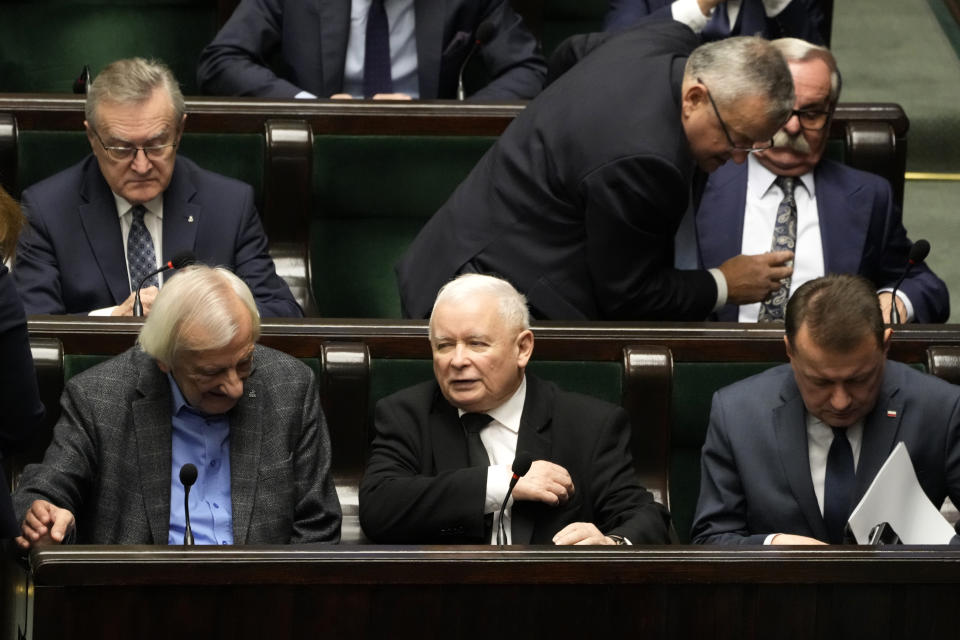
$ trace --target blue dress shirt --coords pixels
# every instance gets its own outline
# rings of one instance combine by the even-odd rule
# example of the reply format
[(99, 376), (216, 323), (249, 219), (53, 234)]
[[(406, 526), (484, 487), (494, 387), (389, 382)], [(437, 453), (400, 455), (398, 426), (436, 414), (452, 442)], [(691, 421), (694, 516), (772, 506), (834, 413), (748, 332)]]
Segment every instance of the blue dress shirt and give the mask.
[(229, 445), (230, 425), (226, 415), (206, 415), (193, 409), (186, 401), (173, 377), (168, 373), (173, 402), (172, 413), (172, 454), (169, 545), (183, 545), (185, 529), (184, 490), (179, 478), (181, 466), (191, 462), (197, 467), (198, 477), (190, 492), (190, 515), (195, 544), (233, 544), (231, 486)]

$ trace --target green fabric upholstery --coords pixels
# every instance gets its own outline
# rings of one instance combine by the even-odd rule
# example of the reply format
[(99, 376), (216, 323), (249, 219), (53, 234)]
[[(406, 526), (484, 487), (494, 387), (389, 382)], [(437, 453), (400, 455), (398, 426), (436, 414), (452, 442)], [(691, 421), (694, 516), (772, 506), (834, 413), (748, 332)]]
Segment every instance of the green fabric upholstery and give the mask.
[(98, 364), (107, 360), (111, 356), (103, 355), (88, 355), (66, 354), (63, 359), (64, 377), (65, 382), (74, 376)]
[(69, 93), (84, 64), (89, 65), (93, 76), (113, 60), (136, 56), (159, 59), (168, 64), (187, 95), (196, 94), (196, 63), (202, 48), (212, 40), (217, 31), (216, 3), (208, 0), (190, 2), (52, 2), (48, 0), (4, 1), (0, 23), (0, 92), (52, 92)]
[(400, 318), (400, 307), (393, 265), (426, 221), (446, 200), (495, 140), (491, 137), (399, 136), (319, 136), (314, 139), (313, 216), (310, 230), (312, 281), (320, 315), (330, 317)]
[(544, 3), (543, 12), (542, 42), (544, 55), (549, 56), (559, 43), (568, 37), (575, 34), (597, 32), (602, 30), (603, 20), (608, 8), (608, 0), (550, 0)]
[(72, 131), (50, 131), (24, 130), (19, 132), (17, 182), (21, 191), (34, 184), (82, 160), (91, 150), (86, 135), (82, 130)]

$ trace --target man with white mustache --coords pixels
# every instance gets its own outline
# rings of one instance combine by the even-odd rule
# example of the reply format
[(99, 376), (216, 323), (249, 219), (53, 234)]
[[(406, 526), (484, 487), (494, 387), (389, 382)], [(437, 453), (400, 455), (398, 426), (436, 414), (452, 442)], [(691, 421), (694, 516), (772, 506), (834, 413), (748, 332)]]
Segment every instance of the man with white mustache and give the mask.
[[(784, 37), (772, 43), (786, 58), (794, 79), (796, 101), (792, 115), (775, 136), (773, 148), (752, 154), (744, 165), (727, 164), (710, 175), (696, 217), (697, 242), (703, 267), (713, 267), (738, 254), (754, 255), (785, 247), (795, 252), (793, 277), (784, 281), (779, 302), (776, 292), (764, 302), (739, 306), (727, 305), (716, 312), (717, 320), (746, 322), (779, 321), (788, 296), (805, 282), (830, 273), (857, 273), (871, 280), (877, 289), (885, 322), (889, 322), (893, 286), (906, 268), (911, 243), (902, 224), (901, 210), (894, 200), (887, 180), (822, 157), (828, 142), (830, 123), (840, 94), (840, 75), (833, 55), (826, 49), (798, 39)], [(946, 322), (949, 316), (949, 295), (945, 284), (925, 264), (916, 265), (896, 293), (900, 320), (925, 323)]]

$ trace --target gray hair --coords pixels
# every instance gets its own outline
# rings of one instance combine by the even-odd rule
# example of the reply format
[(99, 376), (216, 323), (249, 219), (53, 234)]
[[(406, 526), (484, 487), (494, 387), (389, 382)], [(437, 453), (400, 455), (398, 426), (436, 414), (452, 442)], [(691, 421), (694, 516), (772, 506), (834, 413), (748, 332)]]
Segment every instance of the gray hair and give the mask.
[(150, 98), (155, 89), (164, 89), (170, 98), (173, 107), (175, 124), (178, 128), (185, 112), (185, 103), (180, 87), (169, 68), (161, 62), (137, 57), (114, 61), (104, 68), (89, 85), (85, 105), (85, 118), (92, 128), (98, 129), (99, 123), (96, 118), (97, 107), (103, 102), (130, 104), (142, 102)]
[[(442, 287), (438, 293), (433, 308), (434, 312), (441, 303), (457, 303), (482, 295), (490, 296), (498, 300), (500, 317), (507, 326), (523, 331), (530, 328), (530, 318), (526, 298), (520, 293), (506, 280), (493, 276), (474, 273), (467, 273), (459, 276)], [(429, 327), (430, 340), (434, 338), (432, 312)]]
[(260, 331), (260, 319), (253, 296), (245, 283), (228, 269), (203, 265), (191, 265), (181, 269), (161, 289), (139, 334), (138, 342), (144, 351), (160, 362), (172, 367), (179, 351), (198, 348), (188, 342), (187, 330), (201, 329), (212, 340), (202, 345), (203, 349), (217, 349), (226, 345), (236, 337), (239, 326), (233, 310), (235, 302), (238, 298), (250, 315), (253, 341), (258, 340)]
[(831, 87), (829, 97), (830, 105), (834, 106), (838, 101), (842, 84), (839, 70), (835, 58), (829, 49), (808, 42), (797, 38), (781, 38), (771, 41), (771, 45), (781, 53), (787, 62), (803, 62), (818, 59), (822, 60), (828, 67), (830, 71), (830, 81)]
[(0, 264), (7, 259), (12, 260), (19, 235), (25, 223), (25, 218), (19, 204), (0, 185)]
[(700, 79), (707, 85), (713, 98), (718, 104), (731, 105), (745, 97), (758, 96), (766, 98), (768, 119), (782, 125), (792, 111), (795, 98), (792, 75), (781, 53), (766, 40), (755, 36), (742, 36), (729, 38), (704, 44), (696, 48), (689, 57), (685, 69), (685, 78), (692, 81)]

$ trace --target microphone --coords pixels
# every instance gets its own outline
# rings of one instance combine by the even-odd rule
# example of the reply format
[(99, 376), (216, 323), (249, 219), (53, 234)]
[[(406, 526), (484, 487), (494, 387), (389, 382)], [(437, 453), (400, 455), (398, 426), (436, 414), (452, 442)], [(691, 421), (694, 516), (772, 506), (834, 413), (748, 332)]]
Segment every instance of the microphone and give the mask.
[(930, 252), (931, 247), (929, 242), (923, 238), (915, 242), (910, 248), (908, 256), (908, 261), (904, 271), (895, 285), (892, 291), (890, 321), (892, 325), (900, 324), (899, 312), (896, 303), (896, 292), (912, 268), (916, 265), (923, 262)]
[(503, 519), (503, 515), (508, 501), (519, 479), (527, 473), (533, 461), (531, 455), (527, 452), (520, 452), (515, 457), (512, 467), (513, 474), (511, 478), (507, 492), (500, 509), (500, 517), (498, 521), (497, 542), (498, 546), (504, 546), (506, 539), (506, 533)]
[(78, 77), (73, 81), (72, 89), (74, 94), (86, 95), (91, 81), (91, 73), (89, 65), (84, 64)]
[(465, 99), (465, 92), (463, 80), (464, 73), (468, 63), (477, 50), (491, 41), (496, 34), (496, 26), (490, 21), (484, 21), (478, 27), (476, 32), (474, 44), (461, 66), (458, 75), (457, 100), (462, 101)]
[(179, 269), (193, 263), (196, 260), (193, 252), (188, 249), (177, 254), (162, 266), (146, 275), (140, 282), (136, 291), (133, 309), (133, 315), (137, 317), (143, 317), (143, 311), (140, 299), (140, 291), (147, 280), (153, 276), (171, 269)]
[(198, 473), (196, 466), (191, 463), (186, 463), (181, 468), (179, 474), (179, 478), (184, 488), (185, 531), (184, 540), (184, 545), (189, 546), (194, 546), (194, 537), (191, 529), (189, 511), (189, 501), (188, 501), (190, 489), (197, 479)]

